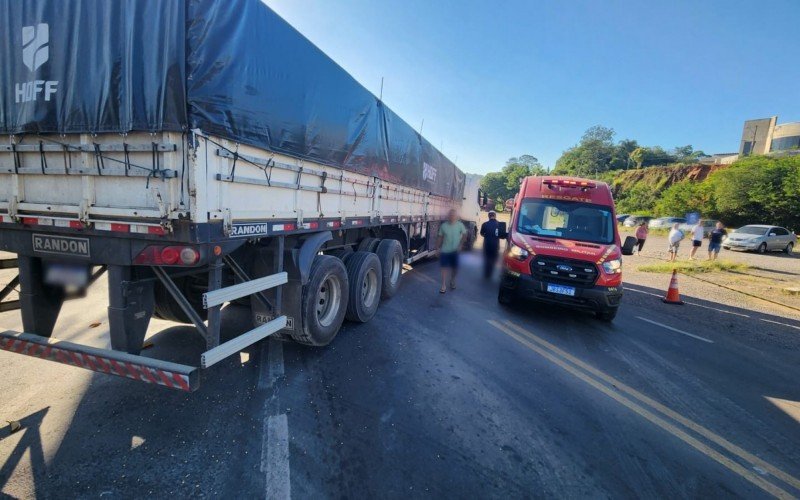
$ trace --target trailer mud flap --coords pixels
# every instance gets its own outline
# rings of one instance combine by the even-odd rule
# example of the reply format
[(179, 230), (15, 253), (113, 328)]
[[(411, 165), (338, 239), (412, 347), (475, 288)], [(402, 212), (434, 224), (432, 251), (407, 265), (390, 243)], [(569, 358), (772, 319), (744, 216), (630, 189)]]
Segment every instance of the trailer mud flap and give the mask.
[(0, 332), (0, 349), (99, 372), (123, 377), (168, 388), (191, 392), (199, 389), (199, 368), (105, 349), (101, 349), (26, 333), (11, 331)]

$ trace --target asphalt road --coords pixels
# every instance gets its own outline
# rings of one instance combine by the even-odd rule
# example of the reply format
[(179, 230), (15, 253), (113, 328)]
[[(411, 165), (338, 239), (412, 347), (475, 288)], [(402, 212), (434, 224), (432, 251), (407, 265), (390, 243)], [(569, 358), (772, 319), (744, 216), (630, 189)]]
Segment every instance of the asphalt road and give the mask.
[[(347, 324), (332, 345), (319, 349), (272, 341), (257, 345), (205, 372), (199, 392), (185, 394), (0, 351), (0, 420), (20, 420), (23, 428), (14, 434), (0, 428), (0, 492), (15, 497), (136, 497), (141, 496), (342, 497), (792, 497), (800, 493), (800, 322), (687, 296), (685, 307), (661, 304), (663, 291), (629, 282), (622, 310), (613, 324), (600, 323), (591, 316), (553, 307), (521, 304), (506, 309), (496, 303), (496, 286), (478, 279), (478, 255), (466, 256), (458, 290), (438, 295), (436, 263), (425, 263), (406, 273), (399, 295), (383, 303), (375, 319), (364, 325)], [(60, 338), (104, 346), (106, 330), (104, 284), (100, 282), (89, 298), (67, 304), (58, 327)], [(202, 349), (194, 329), (154, 320), (147, 355), (191, 363)], [(225, 330), (230, 335), (247, 328), (245, 315), (235, 307), (225, 310)], [(18, 315), (0, 313), (0, 327), (20, 329)]]

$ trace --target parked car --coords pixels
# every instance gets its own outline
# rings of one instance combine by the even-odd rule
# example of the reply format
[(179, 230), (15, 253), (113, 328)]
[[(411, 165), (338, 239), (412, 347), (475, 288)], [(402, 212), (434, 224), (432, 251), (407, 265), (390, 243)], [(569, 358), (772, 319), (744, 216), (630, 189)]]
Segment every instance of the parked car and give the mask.
[(622, 215), (617, 215), (616, 218), (618, 224), (622, 224), (629, 216), (630, 218), (630, 214), (620, 214)]
[(723, 248), (732, 250), (755, 251), (762, 253), (769, 251), (782, 251), (788, 254), (792, 253), (793, 248), (796, 244), (797, 238), (795, 234), (785, 228), (781, 227), (766, 225), (746, 225), (735, 230), (723, 241)]
[(660, 217), (662, 218), (653, 219), (648, 222), (648, 227), (652, 229), (663, 228), (670, 228), (673, 224), (677, 223), (681, 224), (686, 223), (686, 219), (678, 217)]
[(635, 227), (643, 222), (647, 223), (653, 218), (650, 216), (632, 215), (625, 219), (623, 226), (626, 227)]
[[(713, 219), (701, 219), (700, 222), (702, 224), (705, 238), (708, 238), (710, 233), (715, 227), (718, 221)], [(689, 235), (695, 224), (685, 223), (679, 226), (679, 229), (685, 233), (685, 234)]]

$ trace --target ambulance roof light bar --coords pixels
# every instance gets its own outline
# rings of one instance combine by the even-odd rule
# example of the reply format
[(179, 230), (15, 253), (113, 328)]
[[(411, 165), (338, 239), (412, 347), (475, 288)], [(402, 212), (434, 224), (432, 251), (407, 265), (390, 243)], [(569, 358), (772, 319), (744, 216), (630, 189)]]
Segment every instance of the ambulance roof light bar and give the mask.
[(588, 181), (579, 181), (567, 179), (562, 179), (546, 178), (542, 180), (543, 184), (550, 186), (569, 187), (575, 188), (590, 189), (596, 188), (596, 183)]

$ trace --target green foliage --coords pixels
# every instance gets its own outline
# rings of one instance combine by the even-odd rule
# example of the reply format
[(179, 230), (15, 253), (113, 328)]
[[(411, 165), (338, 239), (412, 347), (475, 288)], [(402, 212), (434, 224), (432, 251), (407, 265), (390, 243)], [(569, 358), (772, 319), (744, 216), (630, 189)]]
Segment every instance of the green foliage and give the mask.
[(546, 171), (543, 166), (539, 163), (538, 159), (531, 155), (524, 155), (509, 159), (500, 172), (493, 172), (484, 176), (481, 181), (481, 189), (489, 198), (501, 203), (507, 199), (513, 197), (518, 191), (521, 180), (525, 177), (533, 175), (544, 175)]
[[(645, 175), (630, 183), (622, 182), (618, 176), (610, 180), (617, 202), (617, 211), (621, 213), (646, 212), (664, 216), (679, 216), (692, 212), (698, 212), (705, 218), (719, 219), (729, 226), (738, 226), (746, 224), (774, 224), (800, 231), (800, 156), (749, 156), (738, 161), (729, 167), (717, 170), (702, 181), (684, 180), (665, 186), (670, 176)], [(680, 167), (660, 168), (653, 169), (674, 176)]]
[(800, 183), (800, 156), (775, 157), (761, 156), (750, 156), (736, 162), (729, 168), (714, 173), (705, 181), (713, 191), (714, 211), (720, 218), (731, 224), (762, 223), (783, 225), (792, 229), (800, 229)]
[(646, 185), (641, 183), (632, 185), (629, 189), (620, 190), (616, 197), (616, 209), (617, 213), (636, 213), (649, 214), (653, 211), (657, 198), (657, 191)]
[(704, 260), (702, 261), (680, 261), (676, 262), (648, 264), (639, 266), (638, 270), (642, 272), (661, 273), (672, 273), (673, 270), (677, 270), (682, 273), (691, 274), (704, 273), (716, 271), (727, 271), (740, 272), (750, 269), (750, 266), (744, 263), (722, 260), (716, 260), (712, 261)]
[(654, 206), (654, 211), (657, 215), (666, 216), (672, 216), (676, 214), (683, 215), (689, 213), (696, 212), (702, 214), (708, 214), (714, 211), (711, 199), (712, 194), (708, 187), (702, 183), (695, 182), (686, 180), (681, 182), (676, 183), (664, 190)]
[(554, 173), (565, 175), (572, 175), (584, 177), (599, 177), (603, 172), (626, 169), (634, 167), (639, 168), (657, 165), (665, 165), (677, 163), (688, 164), (696, 163), (698, 159), (707, 156), (701, 151), (695, 151), (692, 145), (679, 146), (668, 152), (660, 146), (649, 147), (641, 146), (634, 140), (624, 139), (615, 144), (614, 139), (615, 131), (612, 129), (598, 125), (590, 128), (586, 131), (578, 144), (566, 150), (556, 162)]

